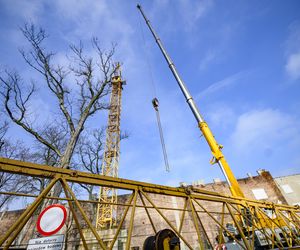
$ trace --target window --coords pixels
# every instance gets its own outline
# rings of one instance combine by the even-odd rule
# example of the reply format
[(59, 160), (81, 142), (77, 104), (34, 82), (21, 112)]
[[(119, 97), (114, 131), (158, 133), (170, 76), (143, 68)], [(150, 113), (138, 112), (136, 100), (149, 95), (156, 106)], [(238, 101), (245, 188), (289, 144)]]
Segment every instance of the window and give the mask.
[(253, 189), (252, 191), (254, 195), (257, 200), (267, 199), (268, 197), (264, 189), (262, 188), (258, 189)]
[(287, 184), (283, 184), (285, 185), (281, 185), (281, 187), (286, 194), (293, 193), (293, 191), (291, 187)]

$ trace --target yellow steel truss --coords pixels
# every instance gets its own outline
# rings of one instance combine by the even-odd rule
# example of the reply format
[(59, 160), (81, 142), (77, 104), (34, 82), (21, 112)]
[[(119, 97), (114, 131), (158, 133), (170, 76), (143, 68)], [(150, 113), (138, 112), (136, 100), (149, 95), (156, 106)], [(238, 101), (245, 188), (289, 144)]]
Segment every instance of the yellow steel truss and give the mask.
[[(84, 249), (91, 249), (92, 247), (86, 238), (83, 229), (88, 229), (95, 239), (94, 243), (100, 249), (113, 249), (122, 229), (127, 228), (126, 243), (123, 249), (130, 250), (133, 242), (138, 237), (146, 238), (151, 232), (146, 233), (140, 228), (136, 230), (138, 224), (146, 229), (146, 225), (137, 220), (141, 210), (148, 222), (153, 234), (166, 227), (172, 230), (180, 239), (182, 244), (188, 249), (202, 249), (213, 248), (215, 242), (212, 236), (214, 231), (219, 231), (218, 243), (222, 243), (222, 232), (232, 238), (241, 249), (254, 249), (254, 237), (257, 233), (274, 248), (282, 249), (296, 245), (300, 245), (300, 207), (276, 204), (222, 195), (217, 193), (191, 187), (187, 188), (177, 188), (99, 175), (24, 162), (2, 158), (0, 158), (0, 171), (20, 175), (26, 175), (37, 178), (45, 178), (50, 179), (48, 186), (38, 195), (32, 195), (17, 193), (10, 193), (0, 192), (3, 195), (21, 195), (36, 197), (32, 203), (12, 225), (0, 239), (0, 247), (7, 250), (12, 244), (24, 226), (33, 215), (44, 199), (58, 199), (68, 203), (81, 241), (80, 245)], [(80, 183), (126, 190), (132, 192), (123, 203), (107, 204), (122, 206), (123, 213), (118, 220), (118, 224), (114, 234), (108, 244), (104, 242), (102, 231), (96, 229), (84, 208), (86, 202), (97, 204), (104, 202), (98, 201), (78, 200), (71, 186), (72, 183)], [(65, 193), (65, 198), (51, 197), (47, 196), (55, 183), (60, 183)], [(158, 202), (158, 196), (162, 201), (174, 197), (181, 200), (179, 206), (164, 205)], [(235, 234), (225, 226), (227, 222), (232, 220), (241, 238), (237, 239)], [(187, 230), (187, 225), (193, 226), (195, 236), (191, 237), (192, 232)], [(169, 216), (178, 213), (178, 219), (177, 223)], [(281, 240), (276, 232), (280, 229)], [(161, 218), (158, 223), (157, 217)], [(237, 221), (237, 217), (242, 218)], [(137, 234), (142, 231), (142, 235)], [(242, 220), (245, 224), (241, 225)]]
[[(123, 82), (121, 77), (120, 67), (118, 63), (116, 73), (111, 82), (112, 88), (110, 103), (110, 107), (108, 117), (108, 124), (106, 132), (106, 141), (105, 150), (103, 156), (102, 171), (102, 175), (114, 177), (118, 177), (119, 158), (120, 150), (120, 125), (121, 103), (121, 98)], [(100, 187), (99, 198), (99, 202), (97, 210), (96, 228), (111, 228), (116, 222), (117, 206), (108, 204), (110, 203), (113, 204), (117, 203), (117, 193), (116, 189), (109, 187)]]

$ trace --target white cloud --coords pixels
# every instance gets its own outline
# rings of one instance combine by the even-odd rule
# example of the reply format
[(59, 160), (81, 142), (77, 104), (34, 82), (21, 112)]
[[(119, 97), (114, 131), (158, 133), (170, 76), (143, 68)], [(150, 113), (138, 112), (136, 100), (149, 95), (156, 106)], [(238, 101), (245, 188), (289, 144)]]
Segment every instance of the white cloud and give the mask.
[(60, 0), (54, 2), (57, 13), (66, 20), (74, 23), (74, 29), (70, 30), (70, 33), (64, 34), (67, 40), (70, 35), (72, 39), (74, 37), (82, 39), (89, 39), (93, 36), (97, 36), (101, 31), (101, 34), (105, 34), (105, 38), (109, 38), (107, 40), (115, 41), (123, 39), (127, 36), (130, 36), (132, 32), (132, 28), (129, 23), (124, 16), (124, 14), (116, 15), (112, 16), (112, 12), (111, 9), (115, 7), (120, 8), (120, 7), (112, 2), (108, 1), (95, 1), (91, 0), (83, 1), (78, 1), (75, 5), (73, 0)]
[[(118, 2), (106, 1), (96, 1), (90, 0), (86, 1), (82, 1), (80, 5), (74, 8), (73, 9), (74, 2), (70, 0), (67, 1), (62, 0), (58, 1), (57, 10), (61, 15), (65, 16), (65, 12), (68, 21), (73, 24), (75, 28), (63, 35), (66, 41), (70, 42), (81, 40), (86, 40), (88, 41), (95, 36), (99, 38), (100, 45), (105, 48), (109, 48), (113, 42), (117, 44), (117, 49), (114, 58), (124, 63), (124, 71), (128, 72), (128, 69), (134, 68), (131, 62), (138, 61), (138, 57), (134, 51), (136, 46), (134, 33), (135, 31), (127, 16), (128, 13), (122, 11), (122, 6)], [(92, 53), (91, 51), (87, 51), (87, 53)], [(88, 42), (84, 41), (86, 45)], [(117, 15), (113, 13), (119, 13)]]
[(290, 24), (289, 29), (289, 35), (285, 43), (285, 48), (286, 60), (285, 69), (287, 74), (292, 80), (296, 80), (300, 79), (300, 23), (298, 22), (294, 22)]
[(31, 123), (37, 124), (39, 126), (45, 123), (45, 122), (49, 122), (53, 117), (53, 111), (50, 110), (52, 110), (51, 103), (49, 103), (49, 99), (51, 98), (48, 98), (48, 100), (42, 99), (38, 96), (35, 96), (35, 98), (32, 98), (30, 104), (28, 108), (28, 114), (30, 114), (30, 115), (29, 119)]
[(293, 22), (289, 25), (288, 30), (289, 33), (286, 41), (285, 42), (285, 47), (287, 54), (289, 54), (293, 53), (298, 50), (299, 50), (300, 38), (300, 22), (298, 21), (294, 22)]
[(24, 19), (26, 21), (30, 21), (37, 24), (43, 5), (42, 1), (25, 1), (11, 0), (9, 1), (0, 1), (0, 5), (4, 6), (10, 13), (14, 14), (15, 17), (20, 17)]
[(236, 114), (235, 114), (234, 110), (225, 103), (217, 103), (219, 102), (210, 104), (208, 109), (206, 113), (209, 121), (212, 125), (217, 127), (219, 129), (227, 128), (233, 124), (236, 118)]
[(155, 2), (154, 6), (162, 7), (163, 6), (167, 6), (168, 3), (169, 5), (169, 0), (156, 0), (153, 2)]
[(235, 129), (231, 137), (232, 146), (236, 150), (240, 152), (246, 152), (277, 147), (282, 143), (287, 146), (295, 143), (299, 143), (299, 123), (296, 118), (291, 115), (282, 112), (278, 110), (270, 109), (265, 109), (261, 110), (253, 110), (249, 112), (243, 114), (239, 116)]
[(236, 84), (238, 80), (239, 80), (247, 74), (250, 72), (248, 71), (241, 71), (239, 72), (234, 74), (219, 81), (212, 84), (207, 88), (199, 93), (196, 97), (196, 99), (200, 99), (212, 94), (222, 89), (230, 86)]
[[(155, 23), (159, 23), (161, 33), (163, 33), (165, 37), (167, 33), (174, 32), (178, 32), (178, 28), (187, 32), (192, 30), (197, 27), (198, 21), (206, 15), (210, 11), (214, 4), (214, 0), (198, 0), (200, 1), (186, 0), (173, 1), (165, 0), (161, 1), (155, 0), (153, 6), (153, 7), (150, 11), (146, 10), (145, 11), (151, 22)], [(169, 5), (172, 4), (172, 7)]]
[(180, 13), (182, 17), (185, 24), (185, 29), (188, 30), (192, 29), (196, 26), (196, 22), (202, 17), (211, 9), (213, 5), (213, 1), (211, 0), (194, 1), (180, 0), (179, 3)]
[(217, 59), (217, 54), (216, 50), (212, 50), (208, 51), (202, 60), (201, 60), (199, 68), (201, 70), (205, 70), (208, 66), (211, 63)]
[(209, 48), (206, 52), (203, 57), (200, 57), (199, 69), (202, 71), (208, 69), (211, 64), (215, 64), (224, 63), (224, 62), (228, 56), (233, 56), (231, 55), (232, 45), (232, 41), (235, 41), (237, 36), (242, 28), (243, 24), (241, 20), (235, 20), (235, 22), (227, 22), (221, 24), (219, 28), (213, 32), (213, 38), (214, 42), (212, 44), (208, 44)]
[[(106, 1), (76, 1), (75, 5), (73, 0), (58, 0), (53, 2), (56, 6), (57, 11), (61, 13), (66, 18), (80, 21), (85, 18), (89, 18), (93, 17), (97, 12), (100, 18), (106, 11), (107, 13), (107, 6)], [(90, 15), (86, 16), (86, 15), (89, 11)]]
[(300, 52), (298, 53), (297, 53), (289, 55), (287, 62), (285, 66), (285, 68), (289, 76), (294, 80), (296, 80), (300, 78)]

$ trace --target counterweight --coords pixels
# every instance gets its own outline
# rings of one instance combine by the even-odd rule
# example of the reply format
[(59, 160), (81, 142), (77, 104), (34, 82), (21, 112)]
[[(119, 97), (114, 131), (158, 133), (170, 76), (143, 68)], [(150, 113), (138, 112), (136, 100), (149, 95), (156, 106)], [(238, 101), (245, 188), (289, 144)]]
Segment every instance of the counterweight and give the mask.
[[(125, 82), (121, 77), (120, 65), (118, 63), (115, 75), (112, 77), (111, 84), (112, 89), (111, 92), (110, 107), (108, 117), (108, 125), (106, 131), (106, 141), (105, 150), (103, 156), (102, 171), (102, 175), (107, 176), (118, 178), (119, 161), (120, 149), (120, 123), (121, 105), (122, 87)], [(99, 229), (112, 228), (116, 224), (117, 206), (112, 204), (117, 204), (117, 190), (113, 188), (109, 187), (101, 187), (99, 195), (99, 204), (97, 210), (96, 228)]]

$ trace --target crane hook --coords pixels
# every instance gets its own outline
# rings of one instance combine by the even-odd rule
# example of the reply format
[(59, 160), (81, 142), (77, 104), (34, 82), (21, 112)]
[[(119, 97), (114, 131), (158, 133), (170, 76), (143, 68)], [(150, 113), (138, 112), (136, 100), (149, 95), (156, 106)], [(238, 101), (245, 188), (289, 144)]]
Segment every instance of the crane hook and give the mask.
[(159, 108), (159, 102), (157, 98), (156, 97), (152, 100), (152, 104), (156, 112), (157, 122), (159, 130), (160, 138), (163, 152), (164, 160), (167, 173), (168, 172), (170, 171), (166, 149), (163, 134), (163, 132), (160, 119), (159, 111), (158, 106)]

